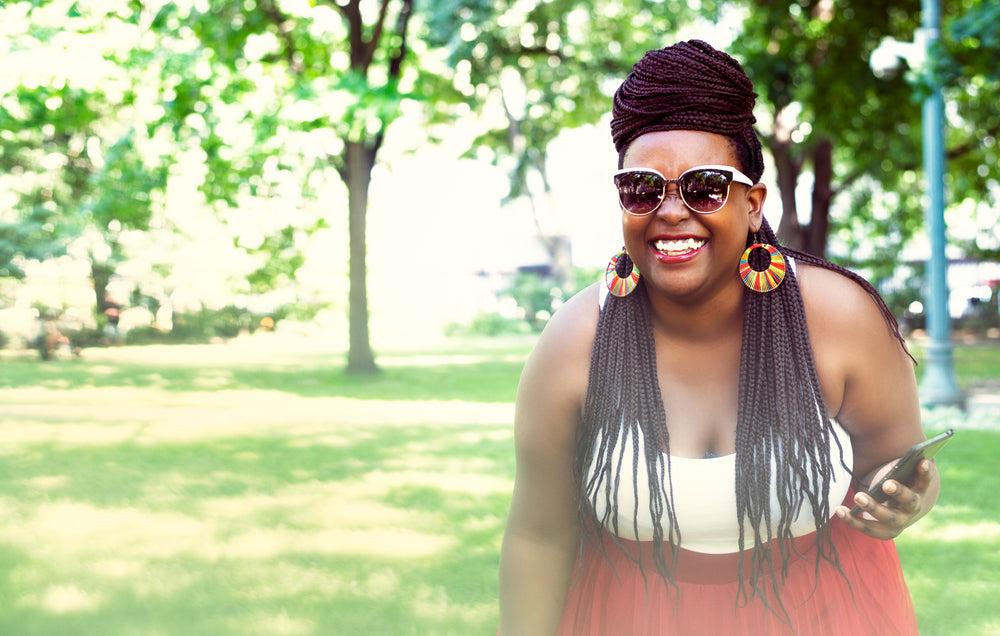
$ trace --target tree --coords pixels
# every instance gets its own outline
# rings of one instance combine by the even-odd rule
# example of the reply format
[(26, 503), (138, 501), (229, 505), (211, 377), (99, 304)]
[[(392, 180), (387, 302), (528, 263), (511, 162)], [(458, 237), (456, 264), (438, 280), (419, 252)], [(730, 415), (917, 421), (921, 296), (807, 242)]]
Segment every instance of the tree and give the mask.
[[(44, 258), (62, 252), (70, 242), (86, 236), (95, 293), (95, 313), (100, 316), (106, 307), (106, 286), (121, 253), (118, 237), (121, 231), (146, 229), (166, 179), (165, 158), (150, 150), (148, 131), (141, 117), (136, 116), (141, 101), (127, 65), (115, 67), (112, 61), (128, 52), (127, 44), (110, 35), (120, 23), (113, 7), (86, 13), (74, 5), (68, 13), (64, 7), (22, 2), (5, 7), (4, 19), (25, 25), (4, 64), (20, 70), (0, 107), (0, 169), (13, 176), (9, 183), (17, 218), (7, 222), (4, 233), (8, 236), (6, 260), (20, 258)], [(36, 64), (24, 63), (30, 55)]]
[(988, 0), (965, 3), (963, 12), (953, 12), (943, 27), (943, 37), (935, 54), (934, 72), (938, 73), (947, 101), (954, 105), (952, 120), (958, 124), (948, 128), (948, 166), (950, 192), (953, 202), (968, 210), (976, 230), (973, 234), (955, 238), (968, 255), (981, 259), (1000, 260), (1000, 167), (1000, 111), (996, 108), (1000, 95), (1000, 70), (995, 62), (1000, 51), (1000, 32), (996, 27), (1000, 19), (1000, 3)]
[[(744, 62), (766, 106), (764, 142), (775, 162), (783, 213), (778, 231), (786, 243), (823, 256), (832, 235), (842, 258), (856, 265), (863, 264), (887, 273), (898, 259), (899, 250), (922, 225), (920, 76), (917, 69), (878, 78), (868, 65), (873, 51), (887, 36), (902, 41), (912, 41), (920, 22), (920, 5), (914, 0), (890, 3), (838, 2), (751, 2), (742, 37), (737, 39), (732, 49)], [(996, 112), (997, 85), (977, 74), (952, 73), (946, 95), (954, 109), (947, 137), (949, 180), (954, 197), (983, 200), (991, 151), (995, 158)], [(958, 0), (945, 3), (946, 32), (977, 27), (981, 36), (953, 36), (951, 50), (964, 38), (966, 59), (972, 50), (983, 50), (982, 59), (993, 58), (1000, 51), (990, 22)], [(807, 165), (811, 168), (813, 183), (809, 222), (802, 225), (795, 195)], [(984, 1), (973, 4), (987, 13), (995, 3)]]
[(42, 260), (60, 253), (63, 248), (62, 243), (55, 239), (49, 220), (50, 214), (43, 209), (36, 209), (24, 214), (19, 214), (9, 220), (0, 221), (0, 278), (10, 278), (19, 280), (24, 277), (24, 271), (21, 264), (22, 260)]
[[(872, 180), (891, 190), (905, 174), (919, 168), (919, 106), (902, 76), (887, 80), (876, 78), (867, 61), (884, 36), (910, 31), (919, 24), (918, 6), (911, 0), (889, 7), (882, 3), (852, 2), (831, 3), (819, 2), (802, 3), (794, 1), (750, 3), (743, 35), (734, 43), (733, 52), (742, 59), (767, 111), (760, 125), (763, 143), (773, 157), (783, 213), (777, 231), (785, 243), (821, 256), (825, 255), (833, 200), (856, 185), (869, 186)], [(894, 212), (896, 243), (906, 237), (904, 227), (911, 231), (920, 211), (911, 197), (901, 201)], [(813, 182), (808, 224), (800, 224), (797, 197), (800, 179), (808, 164)]]
[[(231, 104), (239, 104), (243, 96), (260, 88), (247, 80), (248, 70), (273, 81), (273, 103), (265, 110), (247, 113), (258, 139), (267, 140), (276, 129), (308, 138), (319, 151), (305, 159), (314, 161), (309, 169), (333, 168), (347, 187), (350, 246), (349, 269), (350, 288), (348, 305), (349, 329), (348, 372), (361, 374), (377, 372), (368, 326), (366, 218), (372, 171), (391, 123), (396, 119), (404, 101), (423, 101), (434, 109), (448, 101), (449, 88), (434, 70), (412, 64), (414, 0), (381, 0), (372, 3), (359, 0), (327, 0), (309, 4), (262, 0), (249, 5), (220, 1), (208, 3), (206, 9), (164, 6), (156, 26), (168, 32), (183, 24), (194, 31), (210, 54), (207, 63), (227, 80), (183, 81), (195, 104), (208, 101), (202, 93), (213, 85), (222, 99)], [(236, 164), (222, 167), (225, 174), (233, 174)]]
[[(525, 198), (530, 205), (540, 241), (549, 253), (554, 286), (568, 292), (572, 287), (571, 247), (558, 201), (553, 197), (547, 162), (547, 147), (563, 130), (595, 123), (610, 110), (610, 94), (646, 50), (661, 48), (678, 29), (699, 15), (684, 2), (627, 2), (564, 0), (530, 3), (507, 0), (496, 2), (452, 2), (437, 2), (429, 27), (432, 41), (451, 50), (450, 61), (456, 68), (456, 87), (481, 110), (492, 107), (502, 111), (505, 126), (486, 131), (474, 141), (474, 148), (492, 153), (495, 162), (509, 170), (510, 186), (507, 202)], [(714, 2), (702, 4), (701, 15), (715, 16), (719, 8)]]

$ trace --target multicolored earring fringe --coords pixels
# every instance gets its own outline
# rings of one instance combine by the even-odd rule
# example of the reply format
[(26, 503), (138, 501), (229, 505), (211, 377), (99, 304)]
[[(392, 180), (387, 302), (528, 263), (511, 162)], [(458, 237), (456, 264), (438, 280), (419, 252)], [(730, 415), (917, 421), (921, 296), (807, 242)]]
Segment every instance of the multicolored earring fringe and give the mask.
[(619, 297), (624, 297), (631, 293), (637, 285), (641, 275), (623, 247), (621, 252), (611, 257), (605, 272), (605, 281), (610, 293)]
[[(739, 264), (739, 273), (745, 285), (750, 289), (757, 292), (769, 292), (778, 287), (784, 279), (786, 272), (786, 261), (784, 257), (774, 246), (754, 242), (743, 254)], [(759, 271), (750, 266), (749, 260), (751, 253), (758, 249), (763, 249), (769, 253), (769, 265), (764, 269)]]

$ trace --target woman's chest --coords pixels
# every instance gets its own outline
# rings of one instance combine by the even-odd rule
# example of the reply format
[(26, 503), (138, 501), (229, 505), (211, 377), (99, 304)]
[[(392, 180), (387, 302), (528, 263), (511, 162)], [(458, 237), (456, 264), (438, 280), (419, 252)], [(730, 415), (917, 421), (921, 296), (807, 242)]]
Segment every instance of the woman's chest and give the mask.
[(739, 341), (728, 346), (721, 342), (716, 345), (674, 347), (657, 353), (657, 372), (660, 391), (663, 400), (672, 454), (683, 457), (699, 458), (708, 455), (723, 455), (735, 452), (735, 442), (740, 378), (739, 357)]

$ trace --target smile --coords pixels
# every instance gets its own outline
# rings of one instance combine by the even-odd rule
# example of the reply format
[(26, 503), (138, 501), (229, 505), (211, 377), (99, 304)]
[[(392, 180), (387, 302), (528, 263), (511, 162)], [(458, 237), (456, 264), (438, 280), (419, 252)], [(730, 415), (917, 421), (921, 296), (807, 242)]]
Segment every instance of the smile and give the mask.
[(693, 252), (705, 245), (706, 240), (691, 238), (678, 240), (661, 240), (655, 241), (653, 245), (656, 250), (664, 255), (673, 256), (681, 255)]

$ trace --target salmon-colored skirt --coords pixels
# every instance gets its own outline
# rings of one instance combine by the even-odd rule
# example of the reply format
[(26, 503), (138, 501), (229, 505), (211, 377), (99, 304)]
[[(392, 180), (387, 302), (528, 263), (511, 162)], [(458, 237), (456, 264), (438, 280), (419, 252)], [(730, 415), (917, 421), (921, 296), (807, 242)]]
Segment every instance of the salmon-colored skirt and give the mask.
[[(831, 530), (843, 573), (822, 559), (817, 573), (812, 534), (795, 541), (802, 556), (791, 555), (787, 579), (780, 588), (780, 597), (791, 623), (767, 608), (758, 596), (738, 606), (737, 554), (713, 555), (682, 550), (675, 572), (676, 589), (663, 582), (652, 562), (652, 543), (622, 542), (635, 555), (640, 547), (647, 577), (645, 583), (639, 567), (604, 535), (607, 559), (587, 541), (582, 558), (577, 565), (558, 632), (559, 636), (722, 635), (870, 636), (913, 635), (918, 633), (913, 605), (904, 581), (895, 544), (866, 536), (834, 517)], [(749, 570), (749, 552), (744, 560), (744, 570)], [(768, 599), (774, 607), (772, 590), (768, 586)], [(776, 570), (781, 560), (775, 552)]]

